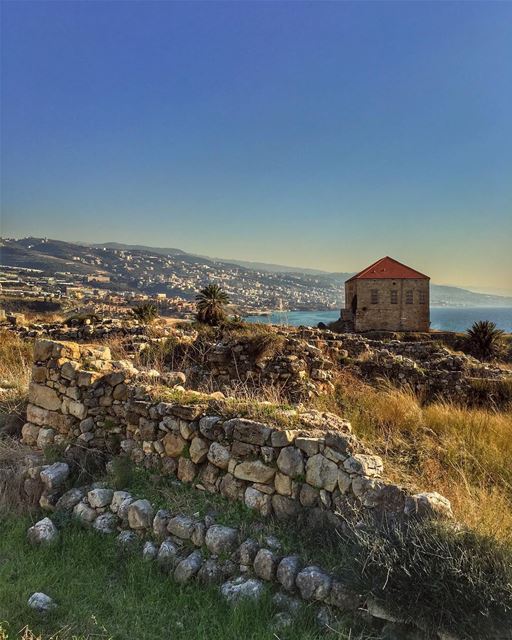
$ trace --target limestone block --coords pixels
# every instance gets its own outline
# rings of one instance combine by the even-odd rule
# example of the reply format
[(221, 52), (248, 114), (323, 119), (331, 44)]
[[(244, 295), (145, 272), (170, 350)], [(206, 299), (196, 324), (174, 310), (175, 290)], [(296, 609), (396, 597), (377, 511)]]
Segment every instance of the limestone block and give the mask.
[(154, 515), (153, 507), (148, 500), (142, 499), (131, 503), (128, 509), (128, 520), (130, 528), (135, 529), (151, 529)]
[(28, 422), (23, 425), (22, 430), (22, 439), (24, 443), (30, 446), (34, 446), (37, 444), (37, 440), (39, 433), (40, 429), (41, 428), (37, 426)]
[(199, 464), (205, 461), (208, 453), (209, 447), (209, 443), (202, 438), (197, 436), (192, 439), (189, 451), (191, 460), (196, 464)]
[(50, 544), (58, 539), (58, 531), (53, 522), (47, 517), (39, 521), (29, 529), (27, 534), (28, 540), (31, 544)]
[(195, 550), (177, 565), (173, 575), (175, 581), (179, 584), (185, 584), (195, 577), (202, 565), (203, 560), (201, 551)]
[(65, 463), (57, 462), (41, 470), (40, 477), (42, 482), (48, 490), (53, 490), (62, 486), (69, 476), (69, 466)]
[(164, 446), (166, 455), (167, 455), (173, 458), (179, 457), (183, 452), (187, 444), (186, 440), (184, 440), (180, 434), (169, 433), (165, 435), (162, 442)]
[(205, 541), (206, 545), (210, 552), (216, 554), (220, 554), (230, 552), (236, 548), (238, 537), (238, 530), (233, 528), (221, 525), (211, 525), (206, 532)]
[(272, 497), (269, 495), (257, 490), (253, 487), (246, 487), (244, 498), (245, 504), (248, 508), (256, 510), (263, 516), (266, 517), (270, 515), (272, 511)]
[(32, 382), (29, 386), (29, 402), (40, 407), (53, 411), (60, 409), (61, 405), (61, 401), (55, 390), (48, 387), (48, 386), (37, 384)]
[(301, 597), (305, 600), (315, 600), (324, 601), (329, 597), (332, 582), (332, 578), (317, 566), (310, 566), (301, 570), (298, 574), (296, 580), (296, 585), (300, 591)]
[(293, 592), (296, 590), (296, 586), (295, 582), (301, 566), (300, 556), (296, 555), (292, 555), (284, 558), (280, 561), (276, 571), (276, 577), (278, 582), (288, 591)]
[(88, 492), (87, 497), (89, 503), (91, 507), (96, 509), (111, 505), (114, 493), (112, 489), (102, 488), (97, 488)]
[(266, 425), (262, 423), (243, 418), (235, 418), (227, 422), (233, 423), (233, 438), (250, 444), (260, 445), (264, 445), (269, 437), (272, 430)]
[(192, 460), (185, 458), (181, 457), (178, 463), (177, 476), (180, 481), (187, 483), (192, 483), (197, 475), (198, 471), (198, 467), (194, 464)]
[(262, 462), (258, 460), (248, 461), (237, 464), (234, 470), (234, 476), (239, 479), (252, 482), (267, 483), (273, 480), (276, 470), (267, 466)]
[(221, 594), (229, 603), (234, 604), (239, 601), (244, 599), (253, 600), (258, 600), (263, 596), (264, 590), (264, 583), (254, 578), (245, 579), (242, 575), (240, 577), (225, 583), (221, 586)]
[(196, 520), (188, 516), (184, 515), (179, 515), (170, 519), (168, 523), (167, 528), (168, 532), (177, 537), (186, 540), (190, 540), (194, 530), (196, 524)]
[(230, 457), (230, 453), (229, 449), (217, 442), (212, 442), (209, 449), (208, 454), (208, 459), (212, 464), (221, 469), (227, 469), (229, 463)]
[(306, 466), (306, 481), (314, 487), (326, 489), (328, 491), (333, 491), (337, 484), (338, 478), (338, 466), (321, 454), (316, 454), (308, 459)]
[(275, 579), (277, 567), (279, 562), (278, 556), (268, 549), (262, 548), (257, 553), (253, 565), (256, 576), (267, 581), (272, 581)]
[(289, 446), (281, 449), (277, 461), (277, 465), (280, 471), (291, 478), (295, 478), (304, 473), (304, 466), (303, 455), (301, 451), (293, 446)]

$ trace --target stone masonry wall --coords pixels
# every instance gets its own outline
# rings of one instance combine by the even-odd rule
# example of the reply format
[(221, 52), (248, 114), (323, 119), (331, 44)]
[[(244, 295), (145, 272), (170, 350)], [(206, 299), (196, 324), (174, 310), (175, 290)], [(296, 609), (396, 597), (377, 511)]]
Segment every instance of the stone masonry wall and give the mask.
[(293, 428), (283, 429), (242, 417), (228, 417), (218, 410), (212, 411), (205, 395), (192, 396), (192, 403), (163, 402), (152, 399), (151, 390), (137, 382), (137, 373), (128, 362), (112, 362), (108, 348), (47, 340), (36, 341), (27, 417), (22, 433), (24, 442), (41, 449), (48, 445), (74, 443), (90, 448), (107, 449), (113, 453), (123, 452), (136, 463), (191, 484), (198, 489), (221, 494), (229, 499), (242, 501), (265, 516), (273, 514), (279, 518), (297, 517), (302, 514), (335, 521), (334, 512), (348, 516), (361, 509), (370, 509), (377, 514), (385, 513), (398, 517), (435, 512), (446, 515), (451, 513), (449, 501), (435, 493), (410, 494), (404, 489), (383, 480), (383, 461), (367, 450), (352, 434), (350, 424), (336, 415), (313, 411), (293, 412)]
[[(355, 281), (355, 292), (357, 296), (357, 311), (355, 321), (355, 331), (383, 330), (396, 331), (429, 331), (429, 281), (425, 279), (366, 279)], [(371, 290), (378, 290), (378, 304), (372, 304), (371, 296)], [(406, 304), (406, 291), (412, 291), (413, 304)], [(397, 303), (391, 304), (391, 291), (396, 291)], [(352, 298), (350, 294), (346, 296), (348, 306)], [(420, 302), (420, 295), (425, 297)]]

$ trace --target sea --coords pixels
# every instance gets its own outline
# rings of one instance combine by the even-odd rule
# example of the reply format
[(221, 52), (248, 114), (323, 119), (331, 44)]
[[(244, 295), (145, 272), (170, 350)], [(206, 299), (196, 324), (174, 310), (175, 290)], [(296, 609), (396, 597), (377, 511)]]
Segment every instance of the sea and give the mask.
[[(494, 322), (497, 327), (512, 334), (512, 307), (430, 307), (431, 329), (462, 332), (470, 327), (475, 321), (486, 320)], [(248, 316), (245, 320), (252, 322), (296, 326), (305, 326), (316, 327), (319, 322), (327, 324), (338, 319), (341, 314), (338, 310), (330, 311), (290, 311), (274, 312), (268, 315)]]

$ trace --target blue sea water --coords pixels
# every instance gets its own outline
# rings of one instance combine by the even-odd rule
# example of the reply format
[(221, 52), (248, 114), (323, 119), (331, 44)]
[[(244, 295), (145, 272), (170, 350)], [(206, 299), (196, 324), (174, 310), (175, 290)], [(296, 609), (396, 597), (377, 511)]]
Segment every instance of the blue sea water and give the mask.
[[(476, 321), (481, 320), (489, 320), (495, 323), (497, 327), (507, 332), (512, 332), (512, 307), (485, 307), (471, 308), (459, 307), (455, 308), (449, 307), (432, 307), (430, 311), (432, 329), (451, 331), (464, 331)], [(268, 323), (295, 326), (315, 326), (320, 322), (328, 323), (339, 319), (339, 311), (305, 311), (275, 312), (268, 316), (250, 316), (245, 319), (250, 322)]]

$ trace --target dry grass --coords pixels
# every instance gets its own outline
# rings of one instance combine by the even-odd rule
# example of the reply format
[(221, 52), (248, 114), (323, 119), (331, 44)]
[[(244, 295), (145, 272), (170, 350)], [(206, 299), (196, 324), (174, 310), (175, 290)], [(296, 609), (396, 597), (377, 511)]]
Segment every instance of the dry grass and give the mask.
[(445, 402), (439, 402), (423, 405), (412, 391), (390, 387), (375, 389), (350, 376), (338, 379), (335, 395), (318, 400), (322, 408), (337, 412), (351, 420), (355, 433), (383, 456), (386, 462), (386, 476), (414, 488), (424, 490), (436, 490), (451, 500), (457, 518), (475, 530), (512, 542), (512, 412), (479, 408), (468, 408)]
[(0, 332), (0, 424), (2, 414), (16, 413), (22, 414), (26, 401), (31, 372), (33, 347), (31, 341), (23, 340), (16, 335), (9, 331), (4, 330)]
[(28, 385), (31, 370), (32, 356), (32, 342), (22, 339), (8, 330), (0, 330), (0, 379), (13, 387), (23, 387)]
[(0, 439), (0, 512), (11, 511), (21, 513), (35, 506), (35, 503), (29, 499), (24, 490), (23, 462), (28, 454), (33, 453), (31, 449), (15, 440), (10, 438)]
[[(34, 632), (27, 626), (15, 633), (10, 634), (0, 621), (0, 640), (94, 640), (110, 640), (111, 637), (104, 628), (100, 628), (97, 633), (82, 635), (84, 634), (77, 635), (74, 629), (74, 625), (68, 625), (55, 633), (44, 636)], [(91, 620), (94, 625), (96, 623), (93, 616)]]

